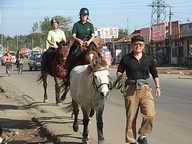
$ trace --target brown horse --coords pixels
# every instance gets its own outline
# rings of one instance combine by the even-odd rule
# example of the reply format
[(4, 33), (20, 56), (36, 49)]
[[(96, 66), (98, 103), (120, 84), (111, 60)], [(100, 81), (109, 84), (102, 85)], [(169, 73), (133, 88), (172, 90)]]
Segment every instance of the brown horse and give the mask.
[(51, 57), (48, 55), (46, 59), (46, 63), (42, 58), (42, 66), (45, 65), (46, 65), (47, 70), (41, 70), (41, 74), (39, 79), (37, 80), (41, 82), (43, 82), (44, 90), (44, 102), (48, 102), (47, 91), (47, 76), (50, 75), (54, 77), (55, 82), (55, 86), (56, 102), (57, 104), (61, 102), (60, 98), (61, 88), (62, 87), (64, 86), (64, 91), (63, 95), (66, 95), (69, 89), (66, 83), (67, 82), (66, 78), (67, 72), (67, 66), (66, 61), (69, 51), (69, 49), (64, 41), (57, 43), (58, 47), (54, 55)]

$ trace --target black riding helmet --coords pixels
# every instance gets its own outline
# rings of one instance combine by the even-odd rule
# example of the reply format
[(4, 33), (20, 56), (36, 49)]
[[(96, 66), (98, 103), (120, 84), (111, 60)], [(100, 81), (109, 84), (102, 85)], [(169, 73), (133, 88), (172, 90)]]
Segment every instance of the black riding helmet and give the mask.
[(89, 10), (86, 8), (81, 8), (80, 11), (79, 15), (82, 16), (89, 16)]

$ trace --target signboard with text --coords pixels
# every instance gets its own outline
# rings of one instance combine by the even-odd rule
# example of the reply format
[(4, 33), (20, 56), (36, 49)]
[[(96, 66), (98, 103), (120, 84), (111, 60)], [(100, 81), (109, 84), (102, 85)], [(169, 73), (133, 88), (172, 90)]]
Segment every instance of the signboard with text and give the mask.
[(159, 24), (153, 25), (152, 28), (152, 40), (155, 42), (157, 42), (165, 40), (166, 36), (166, 23), (161, 23)]
[(107, 39), (118, 38), (119, 29), (115, 27), (109, 28), (110, 27), (106, 28), (98, 28), (96, 31), (96, 36), (98, 36), (102, 38), (103, 39)]

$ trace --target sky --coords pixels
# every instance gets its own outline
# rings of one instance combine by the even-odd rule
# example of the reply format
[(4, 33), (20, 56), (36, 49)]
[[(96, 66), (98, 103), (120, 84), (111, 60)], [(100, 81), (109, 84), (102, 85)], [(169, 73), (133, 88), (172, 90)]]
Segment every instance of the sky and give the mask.
[[(42, 20), (45, 16), (52, 17), (58, 15), (67, 17), (71, 17), (74, 24), (79, 18), (79, 10), (83, 7), (87, 7), (90, 11), (90, 18), (95, 27), (112, 27), (127, 28), (131, 32), (136, 29), (150, 26), (151, 9), (148, 5), (152, 4), (152, 0), (0, 0), (0, 33), (13, 36), (23, 34), (28, 34), (32, 32), (32, 27), (33, 23)], [(181, 21), (181, 23), (192, 21), (192, 0), (165, 0), (166, 3), (172, 6), (173, 14), (172, 19)]]

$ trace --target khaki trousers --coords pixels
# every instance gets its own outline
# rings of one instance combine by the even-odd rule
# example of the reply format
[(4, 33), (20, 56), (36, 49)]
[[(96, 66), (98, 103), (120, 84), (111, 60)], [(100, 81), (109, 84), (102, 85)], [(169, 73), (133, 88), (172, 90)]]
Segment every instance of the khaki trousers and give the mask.
[(136, 142), (137, 133), (136, 130), (136, 122), (139, 110), (139, 109), (143, 116), (143, 120), (142, 121), (141, 126), (138, 133), (142, 136), (145, 135), (150, 134), (152, 130), (153, 126), (153, 122), (155, 115), (155, 101), (153, 95), (152, 97), (151, 89), (148, 85), (144, 85), (141, 89), (136, 89), (136, 86), (134, 85), (130, 85), (132, 86), (129, 86), (127, 94), (125, 97), (126, 118), (126, 131), (125, 138), (127, 143), (132, 143)]

